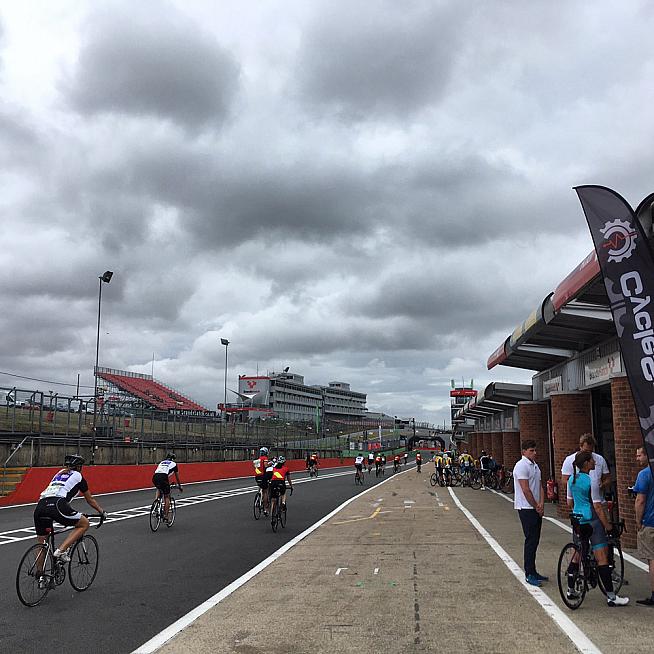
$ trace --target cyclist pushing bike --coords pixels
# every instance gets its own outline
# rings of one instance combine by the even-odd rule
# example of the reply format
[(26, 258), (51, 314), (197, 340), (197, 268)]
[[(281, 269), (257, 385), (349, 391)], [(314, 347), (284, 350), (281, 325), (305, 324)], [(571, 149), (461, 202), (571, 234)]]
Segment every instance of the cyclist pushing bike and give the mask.
[(79, 454), (65, 456), (64, 468), (55, 475), (42, 493), (34, 511), (34, 523), (38, 542), (42, 545), (47, 539), (47, 534), (53, 527), (53, 521), (61, 525), (74, 527), (62, 543), (54, 552), (54, 557), (65, 562), (70, 561), (69, 548), (84, 535), (90, 524), (88, 518), (81, 513), (76, 511), (70, 506), (70, 502), (78, 493), (82, 494), (87, 503), (101, 515), (106, 516), (105, 512), (93, 497), (89, 489), (88, 484), (80, 472), (85, 461)]
[[(612, 532), (612, 527), (601, 504), (601, 498), (594, 488), (589, 473), (596, 466), (591, 452), (579, 451), (574, 459), (574, 474), (568, 481), (568, 489), (573, 500), (573, 517), (579, 521), (579, 533), (574, 532), (574, 543), (581, 547), (582, 553), (587, 552), (590, 546), (597, 562), (597, 572), (606, 591), (607, 603), (610, 607), (627, 605), (630, 599), (626, 597), (619, 597), (614, 591), (612, 575), (608, 557), (608, 543), (607, 532)], [(568, 599), (576, 599), (578, 594), (575, 588), (575, 582), (579, 574), (579, 555), (571, 560), (567, 570), (568, 584), (566, 595)]]
[(169, 476), (175, 474), (176, 484), (180, 492), (183, 492), (178, 471), (178, 467), (175, 461), (176, 457), (174, 453), (170, 452), (163, 461), (159, 463), (153, 475), (152, 482), (156, 488), (156, 493), (155, 500), (160, 498), (163, 494), (164, 502), (164, 518), (167, 523), (169, 520), (169, 514), (171, 486)]

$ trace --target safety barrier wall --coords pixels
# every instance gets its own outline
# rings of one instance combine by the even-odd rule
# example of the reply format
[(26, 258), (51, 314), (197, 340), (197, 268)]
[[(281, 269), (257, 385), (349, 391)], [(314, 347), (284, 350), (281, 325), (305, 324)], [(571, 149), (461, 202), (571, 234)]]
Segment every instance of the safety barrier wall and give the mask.
[[(119, 491), (133, 490), (152, 487), (152, 476), (155, 468), (151, 465), (108, 465), (106, 466), (86, 466), (83, 470), (83, 475), (88, 482), (91, 491), (94, 495)], [(231, 462), (199, 463), (180, 464), (180, 477), (182, 484), (194, 482), (243, 477), (251, 477), (253, 473), (252, 461), (235, 461)], [(31, 468), (15, 491), (9, 495), (0, 499), (0, 506), (35, 502), (60, 467), (46, 467), (42, 468)], [(321, 469), (353, 466), (351, 461), (344, 461), (339, 458), (320, 459), (319, 464)], [(288, 461), (290, 472), (305, 470), (305, 459)]]

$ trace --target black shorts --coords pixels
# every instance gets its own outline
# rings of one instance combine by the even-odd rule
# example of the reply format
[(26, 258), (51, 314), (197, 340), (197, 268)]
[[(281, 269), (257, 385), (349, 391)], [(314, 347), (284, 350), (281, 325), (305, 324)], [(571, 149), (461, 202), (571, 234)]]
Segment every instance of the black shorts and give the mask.
[(47, 534), (47, 530), (53, 528), (53, 521), (65, 526), (75, 526), (82, 517), (82, 514), (74, 510), (70, 505), (65, 497), (54, 497), (40, 499), (34, 511), (34, 524), (37, 535), (44, 536)]
[(159, 489), (164, 496), (170, 495), (171, 491), (170, 481), (168, 475), (165, 473), (155, 473), (152, 478), (152, 482), (157, 489)]
[(362, 471), (363, 469), (363, 464), (356, 464), (355, 462), (355, 469), (359, 471)]
[(255, 476), (255, 481), (258, 486), (264, 490), (268, 488), (269, 484), (269, 479), (264, 475), (260, 475), (262, 476)]
[(270, 486), (271, 497), (276, 498), (280, 496), (284, 496), (286, 492), (286, 485), (284, 481), (271, 481)]

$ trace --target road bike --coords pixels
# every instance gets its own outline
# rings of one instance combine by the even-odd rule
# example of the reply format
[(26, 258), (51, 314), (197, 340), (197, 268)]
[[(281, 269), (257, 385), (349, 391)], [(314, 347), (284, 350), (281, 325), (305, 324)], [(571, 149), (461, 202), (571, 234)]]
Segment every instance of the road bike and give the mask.
[(400, 463), (395, 461), (394, 460), (393, 468), (393, 472), (395, 473), (399, 472), (400, 468)]
[(164, 499), (161, 493), (152, 503), (149, 515), (149, 521), (150, 527), (153, 532), (157, 531), (161, 523), (165, 523), (168, 528), (172, 527), (176, 516), (176, 505), (174, 496), (171, 491), (168, 516), (168, 520), (165, 519), (165, 508)]
[(261, 513), (264, 511), (263, 488), (259, 487), (254, 499), (253, 505), (253, 509), (254, 519), (257, 520), (261, 517)]
[[(274, 506), (271, 512), (271, 525), (273, 532), (277, 532), (278, 526), (285, 528), (287, 519), (287, 509), (286, 504), (282, 502), (282, 496), (278, 488), (271, 487), (271, 499), (274, 500)], [(291, 490), (289, 495), (293, 495), (293, 487), (286, 486), (287, 491)]]
[(438, 485), (439, 485), (439, 475), (435, 472), (430, 475), (429, 481), (431, 486), (434, 487)]
[(503, 467), (497, 472), (498, 482), (498, 490), (504, 493), (509, 494), (514, 493), (514, 481), (512, 471)]
[[(64, 562), (61, 557), (54, 558), (54, 553), (56, 549), (55, 536), (68, 530), (64, 529), (56, 531), (52, 528), (47, 528), (47, 541), (32, 546), (25, 552), (18, 566), (16, 577), (16, 589), (19, 600), (26, 606), (31, 607), (38, 605), (50, 591), (63, 584), (67, 575), (73, 589), (79, 593), (88, 589), (96, 577), (99, 561), (99, 548), (96, 538), (89, 534), (85, 534), (69, 548), (70, 562)], [(102, 513), (95, 528), (100, 528), (106, 517)]]
[[(575, 610), (581, 606), (588, 590), (598, 586), (605, 596), (606, 590), (599, 575), (597, 562), (589, 542), (591, 526), (586, 524), (580, 524), (579, 517), (573, 514), (570, 519), (573, 531), (576, 537), (575, 542), (567, 543), (562, 549), (559, 557), (557, 578), (559, 591), (564, 604), (571, 610)], [(613, 585), (613, 592), (618, 593), (624, 582), (624, 560), (619, 538), (625, 528), (624, 519), (619, 522), (612, 524), (612, 534), (608, 538), (608, 559)]]
[(363, 486), (364, 484), (364, 475), (363, 470), (356, 469), (355, 474), (355, 485), (359, 485)]
[(317, 477), (318, 475), (318, 466), (316, 465), (311, 465), (313, 466), (309, 466), (309, 477)]
[(376, 466), (376, 477), (383, 476), (384, 476), (385, 472), (385, 466), (382, 464), (380, 464)]

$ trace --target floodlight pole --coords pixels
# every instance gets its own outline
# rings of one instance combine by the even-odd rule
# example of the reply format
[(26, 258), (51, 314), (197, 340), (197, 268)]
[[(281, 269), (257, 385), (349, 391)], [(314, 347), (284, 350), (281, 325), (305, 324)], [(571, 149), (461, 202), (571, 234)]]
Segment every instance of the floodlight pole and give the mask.
[(228, 346), (230, 342), (226, 338), (221, 338), (221, 344), (225, 346), (225, 359), (224, 382), (224, 395), (223, 416), (223, 420), (225, 439), (226, 442), (227, 413), (226, 403), (227, 393), (227, 382), (228, 360)]
[(92, 431), (92, 439), (90, 463), (94, 464), (96, 437), (97, 409), (98, 391), (97, 375), (99, 362), (100, 321), (101, 315), (101, 306), (102, 284), (105, 283), (109, 284), (113, 275), (113, 271), (105, 271), (104, 275), (98, 276), (99, 282), (98, 310), (97, 319), (96, 354), (94, 372), (94, 405)]

